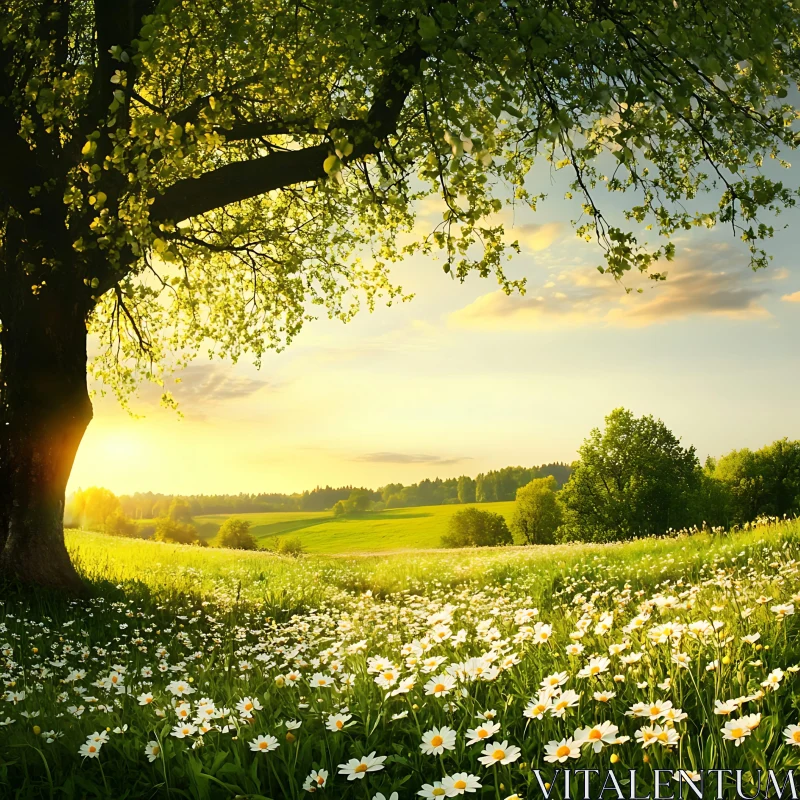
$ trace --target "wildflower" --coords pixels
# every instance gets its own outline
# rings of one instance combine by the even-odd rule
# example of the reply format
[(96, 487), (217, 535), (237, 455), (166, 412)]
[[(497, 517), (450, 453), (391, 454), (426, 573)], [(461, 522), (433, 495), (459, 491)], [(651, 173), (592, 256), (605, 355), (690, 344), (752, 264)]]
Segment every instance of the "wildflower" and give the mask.
[(338, 774), (345, 775), (349, 781), (363, 778), (367, 772), (372, 772), (384, 769), (383, 763), (388, 756), (376, 756), (375, 750), (368, 755), (364, 756), (360, 759), (352, 758), (345, 764), (338, 764)]
[(157, 741), (152, 740), (147, 743), (144, 752), (147, 757), (149, 762), (154, 762), (159, 756), (161, 752), (161, 747)]
[(195, 689), (186, 681), (173, 681), (168, 684), (166, 688), (169, 692), (175, 696), (182, 696), (194, 693)]
[(342, 730), (347, 726), (346, 723), (353, 718), (351, 714), (337, 714), (335, 715), (330, 715), (326, 723), (326, 728), (334, 733)]
[(550, 709), (550, 713), (554, 717), (562, 718), (570, 708), (577, 706), (580, 696), (572, 690), (567, 690), (558, 697), (553, 699)]
[(523, 715), (532, 719), (542, 719), (544, 715), (551, 707), (551, 699), (548, 697), (540, 694), (536, 701), (531, 700), (523, 711)]
[(505, 740), (499, 743), (494, 741), (486, 745), (478, 759), (479, 762), (488, 767), (498, 763), (505, 765), (515, 761), (521, 756), (521, 751), (519, 747), (510, 744)]
[(440, 728), (434, 728), (424, 733), (422, 737), (422, 742), (419, 747), (423, 754), (430, 755), (440, 755), (446, 750), (451, 750), (455, 749), (456, 735), (456, 731), (444, 726)]
[(566, 761), (570, 758), (576, 759), (580, 757), (580, 751), (582, 742), (576, 741), (571, 737), (558, 742), (553, 740), (548, 743), (545, 747), (545, 752), (544, 761), (550, 763), (562, 763)]
[(144, 693), (139, 695), (137, 699), (139, 704), (143, 706), (148, 705), (152, 703), (154, 699), (153, 695), (150, 693)]
[(442, 782), (437, 781), (432, 784), (423, 784), (422, 788), (416, 794), (424, 799), (422, 800), (435, 800), (439, 798), (447, 797), (447, 793)]
[(556, 688), (562, 686), (568, 679), (568, 674), (565, 670), (561, 672), (549, 675), (542, 680), (540, 684), (541, 688), (547, 690)]
[(671, 708), (664, 712), (663, 717), (664, 721), (670, 721), (674, 723), (680, 722), (688, 718), (688, 714), (682, 711), (682, 709)]
[(456, 678), (446, 674), (442, 674), (426, 682), (424, 689), (426, 695), (432, 695), (436, 697), (440, 697), (447, 696), (452, 690), (456, 683)]
[(490, 738), (499, 731), (501, 726), (499, 724), (489, 721), (484, 724), (466, 731), (467, 739), (466, 744), (470, 745), (478, 743)]
[(761, 684), (761, 686), (769, 690), (775, 691), (779, 688), (784, 676), (784, 672), (780, 669), (776, 668), (769, 673), (766, 678)]
[(800, 726), (796, 725), (789, 725), (783, 730), (783, 734), (785, 737), (785, 743), (796, 747), (800, 747)]
[(320, 771), (312, 770), (303, 785), (303, 789), (308, 792), (313, 793), (319, 789), (325, 787), (327, 782), (328, 774), (327, 770), (321, 769)]
[(85, 758), (95, 758), (99, 757), (99, 753), (102, 745), (91, 741), (88, 741), (79, 747), (79, 754)]
[(750, 735), (751, 729), (741, 720), (728, 720), (722, 729), (723, 739), (734, 742), (736, 747), (740, 745), (746, 737)]
[(443, 777), (441, 784), (445, 791), (445, 797), (452, 797), (469, 793), (473, 793), (483, 787), (478, 777), (467, 773), (456, 773), (452, 775)]
[(605, 745), (614, 743), (619, 730), (617, 726), (608, 721), (606, 721), (594, 726), (576, 730), (574, 737), (574, 741), (581, 745), (586, 744), (590, 744), (595, 753), (600, 752)]
[(261, 710), (262, 706), (259, 700), (256, 698), (245, 697), (236, 703), (236, 708), (242, 718), (249, 719), (253, 717), (253, 711)]
[(197, 728), (194, 724), (188, 723), (184, 723), (173, 727), (171, 734), (173, 737), (181, 739), (192, 735), (197, 732)]
[(262, 752), (266, 753), (276, 750), (279, 746), (277, 738), (269, 735), (261, 735), (249, 742), (250, 750), (254, 752)]
[(655, 744), (660, 744), (666, 748), (676, 745), (679, 740), (677, 732), (672, 727), (663, 727), (659, 725), (645, 726), (635, 732), (635, 737), (640, 743), (643, 749)]
[(601, 657), (599, 658), (591, 658), (587, 664), (578, 673), (578, 677), (585, 678), (595, 677), (608, 670), (608, 668), (611, 662), (607, 657)]
[(616, 696), (616, 692), (606, 691), (598, 691), (593, 694), (593, 699), (599, 702), (607, 703)]

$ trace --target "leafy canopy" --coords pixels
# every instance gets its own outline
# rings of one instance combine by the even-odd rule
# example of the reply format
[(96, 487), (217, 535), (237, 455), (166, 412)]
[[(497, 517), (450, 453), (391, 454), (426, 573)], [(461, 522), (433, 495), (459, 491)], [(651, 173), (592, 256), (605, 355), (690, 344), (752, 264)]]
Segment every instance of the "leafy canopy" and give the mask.
[[(757, 215), (795, 203), (795, 192), (761, 172), (762, 162), (796, 146), (795, 109), (785, 99), (799, 75), (797, 7), (777, 0), (691, 2), (523, 0), (304, 0), (124, 0), (120, 2), (8, 0), (0, 18), (0, 141), (8, 167), (0, 181), (0, 286), (0, 321), (9, 321), (27, 294), (59, 293), (82, 302), (102, 343), (94, 372), (123, 396), (141, 377), (160, 380), (163, 364), (179, 365), (201, 350), (234, 358), (284, 346), (318, 312), (346, 320), (362, 306), (406, 297), (389, 278), (390, 263), (410, 253), (443, 251), (444, 269), (462, 281), (470, 272), (495, 276), (506, 292), (525, 288), (503, 272), (507, 249), (500, 217), (504, 201), (535, 208), (545, 195), (526, 178), (537, 158), (570, 172), (582, 209), (577, 233), (603, 245), (606, 270), (616, 279), (635, 269), (663, 279), (657, 260), (673, 257), (669, 236), (697, 225), (729, 224), (751, 250), (754, 267), (767, 263), (762, 243), (773, 231)], [(625, 227), (604, 217), (596, 191), (631, 192)], [(415, 201), (438, 194), (444, 209), (441, 223), (428, 232), (415, 227)], [(640, 237), (645, 225), (664, 238), (651, 243)]]
[(563, 533), (565, 537), (593, 541), (623, 540), (666, 533), (670, 530), (678, 530), (696, 522), (692, 517), (693, 503), (700, 484), (701, 469), (693, 446), (685, 448), (663, 422), (648, 415), (636, 418), (629, 410), (618, 408), (606, 417), (604, 430), (594, 429), (579, 449), (579, 460), (574, 464), (571, 477), (559, 494), (565, 516)]

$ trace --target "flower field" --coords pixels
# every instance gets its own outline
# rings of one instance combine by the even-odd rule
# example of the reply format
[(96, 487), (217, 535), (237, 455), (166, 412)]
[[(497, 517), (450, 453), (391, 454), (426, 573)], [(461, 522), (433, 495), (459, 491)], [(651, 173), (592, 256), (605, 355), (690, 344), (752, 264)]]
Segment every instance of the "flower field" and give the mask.
[(0, 709), (0, 796), (78, 798), (283, 798), (320, 797), (377, 800), (450, 797), (499, 798), (563, 796), (556, 770), (614, 770), (621, 783), (619, 796), (629, 797), (628, 770), (636, 769), (639, 794), (651, 792), (656, 769), (669, 770), (676, 784), (694, 781), (702, 769), (742, 769), (742, 791), (753, 794), (758, 770), (784, 770), (800, 765), (800, 615), (800, 524), (784, 523), (719, 539), (704, 535), (620, 545), (449, 551), (382, 558), (283, 557), (196, 549), (80, 533), (69, 534), (70, 549), (96, 593), (92, 600), (67, 602), (45, 595), (3, 594), (0, 653), (4, 697)]

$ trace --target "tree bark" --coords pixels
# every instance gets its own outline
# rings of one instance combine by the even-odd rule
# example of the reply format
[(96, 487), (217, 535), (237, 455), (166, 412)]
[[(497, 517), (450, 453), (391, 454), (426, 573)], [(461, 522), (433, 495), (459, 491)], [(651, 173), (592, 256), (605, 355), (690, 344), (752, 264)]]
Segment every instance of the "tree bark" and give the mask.
[(17, 295), (4, 317), (0, 341), (3, 350), (0, 362), (0, 501), (4, 507), (0, 514), (0, 571), (21, 582), (86, 595), (87, 588), (73, 567), (64, 542), (63, 522), (66, 487), (77, 449), (92, 415), (86, 376), (87, 348), (86, 313), (80, 301), (71, 302), (55, 287), (43, 286), (37, 295), (28, 290)]

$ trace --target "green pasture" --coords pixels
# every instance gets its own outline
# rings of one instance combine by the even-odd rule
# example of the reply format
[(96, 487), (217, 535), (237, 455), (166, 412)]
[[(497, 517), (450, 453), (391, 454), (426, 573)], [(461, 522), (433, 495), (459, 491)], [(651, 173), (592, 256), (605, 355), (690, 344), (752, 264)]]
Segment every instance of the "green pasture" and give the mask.
[[(201, 538), (211, 539), (229, 516), (251, 521), (251, 530), (261, 547), (268, 547), (272, 538), (289, 535), (300, 538), (307, 552), (323, 554), (352, 553), (384, 553), (388, 551), (437, 548), (452, 515), (469, 506), (461, 505), (442, 505), (408, 508), (401, 508), (337, 518), (330, 512), (283, 512), (201, 516), (194, 518)], [(501, 514), (509, 521), (515, 501), (504, 502), (478, 504), (480, 509)]]

